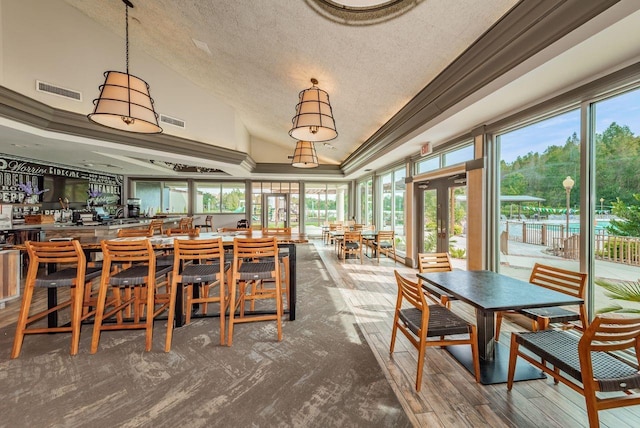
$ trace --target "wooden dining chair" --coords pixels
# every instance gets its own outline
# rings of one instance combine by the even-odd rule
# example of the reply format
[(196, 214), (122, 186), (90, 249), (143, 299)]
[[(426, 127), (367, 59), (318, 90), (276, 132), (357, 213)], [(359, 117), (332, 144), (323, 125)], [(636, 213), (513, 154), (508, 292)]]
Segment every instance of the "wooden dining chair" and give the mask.
[[(420, 273), (441, 272), (451, 271), (453, 270), (449, 253), (442, 252), (444, 253), (418, 253), (418, 267)], [(450, 300), (457, 300), (455, 297), (436, 286), (425, 282), (419, 278), (419, 283), (429, 299), (446, 307), (450, 309)]]
[(395, 238), (394, 231), (388, 230), (378, 232), (374, 239), (369, 241), (369, 245), (376, 254), (378, 265), (380, 261), (380, 255), (383, 254), (389, 258), (393, 258), (395, 264), (397, 262), (396, 257), (396, 253)]
[[(228, 346), (232, 346), (233, 340), (234, 324), (261, 321), (276, 321), (278, 342), (282, 340), (282, 314), (281, 263), (277, 262), (279, 257), (277, 238), (273, 237), (266, 238), (234, 238), (234, 244), (233, 273), (230, 287), (229, 320)], [(254, 308), (254, 302), (258, 301), (271, 300), (275, 302), (275, 314), (246, 314), (246, 304), (250, 303)], [(272, 286), (265, 285), (267, 279)]]
[[(478, 351), (476, 327), (469, 323), (440, 304), (428, 305), (425, 296), (420, 285), (401, 276), (398, 271), (394, 270), (398, 288), (398, 292), (393, 323), (390, 348), (390, 353), (394, 352), (397, 331), (400, 330), (410, 342), (418, 351), (418, 360), (415, 390), (420, 392), (426, 347), (435, 346), (440, 347), (465, 344), (471, 347), (475, 378), (476, 382), (480, 381), (479, 355)], [(455, 339), (447, 336), (467, 335), (463, 338), (455, 337)]]
[(363, 252), (362, 235), (360, 231), (345, 231), (342, 240), (340, 241), (339, 254), (342, 261), (346, 260), (347, 255), (352, 254), (359, 258), (362, 265), (363, 261)]
[(262, 231), (263, 235), (270, 235), (277, 234), (290, 235), (291, 233), (291, 227), (279, 227), (277, 228), (262, 228)]
[(148, 237), (153, 235), (152, 231), (148, 228), (141, 229), (139, 228), (121, 228), (123, 229), (118, 229), (117, 233), (117, 237)]
[[(168, 314), (167, 333), (165, 347), (165, 352), (169, 352), (171, 347), (176, 304), (182, 304), (184, 295), (184, 304), (187, 324), (191, 322), (192, 309), (194, 305), (200, 305), (201, 314), (208, 314), (209, 303), (217, 303), (219, 307), (220, 341), (221, 346), (226, 343), (225, 324), (228, 295), (227, 288), (231, 281), (231, 261), (225, 261), (225, 252), (221, 238), (211, 239), (188, 240), (180, 239), (174, 240), (174, 262), (172, 278), (170, 304)], [(193, 286), (198, 287), (197, 298), (194, 292)], [(211, 291), (217, 287), (218, 292), (212, 295)], [(178, 289), (184, 290), (183, 295), (178, 295)]]
[[(145, 329), (145, 350), (150, 351), (152, 346), (153, 326), (156, 316), (170, 308), (170, 282), (161, 283), (157, 278), (162, 279), (172, 271), (173, 266), (156, 266), (156, 255), (149, 239), (127, 241), (111, 240), (102, 240), (101, 245), (104, 258), (91, 345), (91, 354), (97, 353), (101, 332), (107, 330)], [(106, 300), (109, 289), (114, 295), (114, 305), (106, 311)], [(119, 264), (121, 268), (112, 270), (113, 264)], [(159, 292), (161, 285), (165, 288), (163, 293)], [(126, 318), (131, 314), (133, 318)], [(105, 323), (105, 320), (114, 321)]]
[(202, 229), (206, 229), (207, 232), (211, 232), (214, 231), (213, 224), (213, 216), (208, 214), (205, 218), (205, 220), (204, 224), (200, 224), (196, 226)]
[(152, 236), (158, 231), (160, 235), (164, 234), (164, 220), (162, 219), (154, 219), (152, 220), (151, 220), (148, 227), (149, 235)]
[(178, 229), (187, 231), (193, 228), (193, 217), (184, 217), (179, 220)]
[[(638, 370), (640, 350), (640, 317), (611, 313), (597, 315), (581, 336), (562, 330), (545, 330), (534, 332), (512, 332), (510, 352), (507, 387), (511, 392), (518, 357), (522, 358), (553, 378), (555, 383), (561, 382), (584, 396), (590, 428), (600, 427), (598, 411), (640, 404), (640, 374)], [(630, 361), (626, 362), (618, 356), (619, 352), (627, 349), (633, 351), (626, 354)]]
[(194, 228), (188, 228), (184, 229), (180, 228), (174, 228), (166, 229), (165, 233), (166, 233), (167, 236), (185, 236), (196, 237), (200, 235), (200, 230), (199, 226)]
[[(29, 258), (29, 264), (16, 329), (11, 357), (15, 359), (20, 355), (25, 334), (33, 334), (71, 332), (71, 342), (70, 355), (77, 355), (79, 348), (81, 322), (95, 313), (88, 310), (91, 291), (91, 280), (100, 276), (101, 268), (90, 268), (86, 266), (86, 258), (78, 240), (73, 240), (68, 241), (40, 242), (25, 241), (25, 245)], [(59, 303), (54, 307), (31, 313), (34, 296), (36, 289), (58, 288), (69, 287), (70, 295), (69, 299)], [(38, 321), (55, 312), (59, 313), (66, 308), (70, 308), (69, 325), (51, 327), (34, 325)], [(65, 267), (54, 272), (48, 273), (49, 265)]]
[[(529, 279), (530, 283), (585, 300), (587, 274), (536, 263), (533, 268)], [(554, 307), (523, 309), (515, 312), (524, 315), (532, 320), (531, 327), (533, 331), (547, 329), (551, 323), (561, 323), (563, 328), (571, 328), (575, 327), (582, 330), (588, 325), (588, 321), (585, 303), (579, 305), (577, 311), (561, 307)], [(499, 340), (503, 315), (506, 311), (498, 311), (496, 315), (496, 326), (495, 341)], [(571, 324), (570, 321), (580, 321), (579, 325)]]

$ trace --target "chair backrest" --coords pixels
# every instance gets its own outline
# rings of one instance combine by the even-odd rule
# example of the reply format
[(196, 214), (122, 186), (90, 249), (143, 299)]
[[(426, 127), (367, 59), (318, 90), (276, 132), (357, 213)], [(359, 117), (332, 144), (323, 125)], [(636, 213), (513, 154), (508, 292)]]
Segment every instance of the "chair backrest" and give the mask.
[(640, 355), (640, 316), (633, 316), (611, 313), (597, 315), (584, 332), (579, 343), (579, 353), (588, 356), (590, 351), (602, 351), (606, 352), (617, 351), (631, 348), (635, 348), (636, 360)]
[(211, 215), (207, 215), (205, 218), (205, 225), (211, 228), (213, 228), (213, 216)]
[(451, 271), (452, 269), (451, 261), (450, 257), (448, 253), (418, 253), (418, 264), (419, 272), (423, 273), (434, 272), (438, 272)]
[(265, 234), (291, 234), (291, 228), (289, 227), (282, 227), (280, 228), (262, 228), (262, 233)]
[(79, 270), (85, 266), (86, 258), (78, 240), (71, 240), (67, 241), (54, 241), (46, 242), (26, 241), (25, 246), (29, 255), (30, 264), (29, 269), (30, 271), (33, 265), (37, 273), (38, 263), (77, 263)]
[[(633, 348), (635, 352), (635, 368), (640, 362), (640, 317), (624, 314), (609, 313), (597, 315), (584, 332), (578, 344), (578, 354), (583, 383), (590, 381), (595, 385), (593, 389), (601, 391), (611, 391), (630, 390), (638, 388), (640, 382), (636, 372), (632, 379), (626, 379), (626, 381), (634, 383), (625, 385), (618, 377), (607, 379), (598, 379), (597, 375), (598, 371), (593, 369), (594, 363), (597, 359), (599, 354), (591, 352), (603, 351), (607, 352), (618, 351)], [(637, 395), (635, 395), (635, 404), (640, 403)], [(619, 407), (625, 404), (621, 403), (612, 407)], [(634, 396), (624, 396), (631, 400)]]
[(221, 261), (223, 265), (224, 255), (224, 248), (222, 238), (217, 238), (213, 239), (200, 239), (196, 240), (176, 239), (174, 241), (174, 272), (179, 272), (180, 265), (187, 261), (196, 260), (202, 262), (206, 260), (214, 260)]
[(237, 221), (237, 225), (236, 227), (240, 229), (245, 229), (250, 227), (249, 222), (247, 219), (242, 219)]
[(264, 237), (262, 238), (234, 238), (234, 261), (237, 261), (241, 259), (247, 259), (265, 257), (272, 257), (277, 258), (278, 254), (277, 237)]
[(178, 228), (184, 230), (188, 230), (193, 228), (193, 217), (184, 217), (179, 220), (179, 224)]
[(362, 239), (362, 236), (360, 231), (345, 231), (344, 234), (343, 240), (344, 244), (351, 243), (361, 243)]
[(183, 229), (181, 228), (173, 229), (174, 228), (166, 230), (167, 237), (168, 236), (175, 236), (177, 235), (188, 236), (186, 235), (195, 237), (200, 235), (200, 228), (189, 228)]
[(362, 231), (365, 225), (363, 224), (353, 224), (352, 228), (356, 231)]
[(396, 310), (400, 310), (404, 301), (423, 312), (423, 319), (426, 315), (427, 319), (429, 309), (424, 294), (420, 285), (404, 277), (395, 269), (394, 272), (398, 288), (398, 292)]
[(155, 273), (155, 265), (156, 257), (151, 243), (149, 239), (140, 239), (136, 240), (125, 241), (109, 240), (102, 240), (101, 243), (105, 266), (109, 265), (113, 262), (125, 263), (148, 262), (151, 268)]
[(237, 232), (239, 233), (251, 235), (253, 230), (249, 228), (247, 229), (230, 228), (226, 227), (220, 227), (222, 228), (217, 228), (217, 232)]
[(152, 234), (149, 228), (144, 229), (134, 228), (124, 228), (118, 230), (117, 235), (119, 237), (144, 237), (151, 236)]
[(536, 263), (533, 268), (529, 280), (530, 283), (573, 296), (584, 299), (586, 290), (587, 274), (563, 269)]
[(390, 231), (378, 231), (377, 236), (377, 241), (380, 242), (389, 242), (393, 243), (394, 241), (394, 231), (388, 230)]
[(164, 220), (160, 219), (153, 219), (149, 224), (148, 228), (150, 236), (154, 234), (155, 234), (156, 230), (160, 232), (161, 235), (164, 231)]

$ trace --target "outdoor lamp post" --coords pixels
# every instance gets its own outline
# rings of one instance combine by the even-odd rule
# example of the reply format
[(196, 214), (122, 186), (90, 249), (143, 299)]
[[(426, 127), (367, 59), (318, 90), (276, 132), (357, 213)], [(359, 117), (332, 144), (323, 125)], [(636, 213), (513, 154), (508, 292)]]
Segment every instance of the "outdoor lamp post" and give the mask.
[(567, 176), (562, 183), (565, 189), (566, 193), (566, 230), (567, 238), (569, 235), (569, 226), (570, 206), (570, 194), (573, 187), (575, 183), (573, 179), (569, 176)]
[(604, 216), (603, 206), (604, 198), (601, 197), (600, 200), (601, 212), (601, 216)]

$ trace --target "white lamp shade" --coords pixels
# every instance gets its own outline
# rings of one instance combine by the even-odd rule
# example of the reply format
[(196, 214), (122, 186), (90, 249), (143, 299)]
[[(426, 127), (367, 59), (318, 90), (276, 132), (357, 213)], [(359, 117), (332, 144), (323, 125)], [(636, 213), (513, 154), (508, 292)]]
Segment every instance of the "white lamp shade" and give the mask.
[(289, 132), (290, 136), (298, 140), (310, 142), (328, 141), (337, 137), (337, 133), (328, 94), (327, 92), (318, 88), (315, 85), (310, 88), (300, 92), (299, 97), (300, 102), (296, 105), (296, 115), (292, 118), (293, 126)]
[(105, 82), (100, 88), (100, 97), (94, 101), (95, 107), (94, 112), (88, 115), (89, 119), (97, 123), (108, 127), (130, 132), (143, 133), (161, 133), (162, 129), (158, 124), (158, 115), (154, 112), (153, 100), (150, 96), (148, 84), (140, 78), (126, 73), (108, 70), (105, 74)]
[(318, 167), (319, 163), (313, 142), (303, 141), (297, 141), (296, 146), (292, 160), (292, 166), (299, 168), (311, 168)]

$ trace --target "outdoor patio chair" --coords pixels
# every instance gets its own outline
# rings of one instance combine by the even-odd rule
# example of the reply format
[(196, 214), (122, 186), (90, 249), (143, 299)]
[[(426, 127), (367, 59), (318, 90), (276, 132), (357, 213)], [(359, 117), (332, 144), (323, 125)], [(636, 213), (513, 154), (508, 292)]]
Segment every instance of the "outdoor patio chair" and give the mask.
[[(638, 369), (638, 356), (640, 352), (640, 316), (630, 317), (619, 314), (602, 314), (597, 316), (581, 336), (570, 332), (559, 330), (547, 330), (535, 332), (512, 333), (511, 341), (507, 389), (512, 390), (517, 357), (522, 358), (552, 377), (555, 383), (561, 382), (585, 397), (589, 426), (593, 428), (599, 427), (599, 410), (609, 409), (640, 404), (640, 393), (632, 390), (640, 388), (640, 373)], [(636, 352), (629, 365), (613, 353), (630, 348)]]
[[(587, 277), (586, 273), (576, 272), (536, 263), (533, 268), (529, 280), (530, 283), (537, 285), (583, 299), (585, 298)], [(534, 331), (547, 329), (551, 323), (561, 323), (565, 329), (575, 327), (579, 329), (587, 328), (588, 320), (584, 303), (579, 306), (578, 311), (573, 310), (562, 307), (552, 307), (525, 309), (520, 310), (516, 312), (532, 319), (532, 330)], [(495, 340), (499, 341), (503, 311), (498, 311), (496, 314), (496, 327)], [(570, 324), (571, 321), (580, 321), (580, 325)]]

